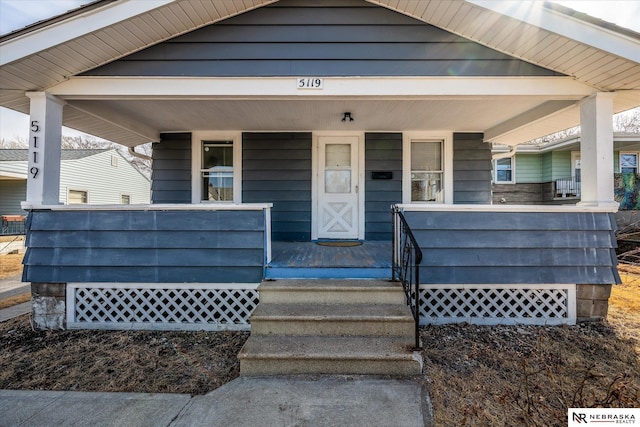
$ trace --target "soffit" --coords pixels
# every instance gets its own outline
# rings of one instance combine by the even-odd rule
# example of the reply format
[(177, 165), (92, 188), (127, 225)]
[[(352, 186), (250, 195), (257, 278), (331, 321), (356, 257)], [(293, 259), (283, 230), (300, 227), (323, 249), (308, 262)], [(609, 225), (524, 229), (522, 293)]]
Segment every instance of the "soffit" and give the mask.
[[(555, 71), (574, 77), (578, 80), (602, 91), (640, 89), (640, 63), (608, 52), (563, 35), (558, 34), (528, 22), (508, 16), (475, 4), (473, 0), (422, 1), (418, 2), (386, 0), (366, 0), (372, 3), (382, 6), (425, 22), (507, 54)], [(640, 39), (617, 33), (607, 29), (598, 27), (591, 23), (578, 20), (550, 9), (544, 10), (534, 2), (494, 2), (529, 8), (533, 12), (543, 12), (544, 18), (562, 17), (586, 30), (600, 31), (602, 36), (608, 35), (617, 37), (617, 42), (640, 46)], [(583, 35), (576, 32), (576, 39)]]
[[(23, 92), (44, 90), (85, 71), (184, 33), (273, 2), (278, 0), (176, 0), (169, 3), (41, 51), (0, 67), (0, 105), (26, 113), (29, 109), (29, 101)], [(600, 90), (640, 89), (640, 65), (516, 19), (498, 13), (464, 0), (416, 1), (367, 0), (373, 4), (380, 5), (423, 21), (510, 55), (571, 76)], [(70, 106), (65, 108), (64, 125), (129, 146), (145, 143), (149, 140)], [(507, 143), (514, 144), (577, 124), (579, 115), (574, 111), (563, 111), (548, 121), (538, 121), (535, 125), (510, 134)], [(622, 111), (640, 105), (640, 91), (629, 91), (623, 96), (616, 97), (615, 112)], [(105, 8), (124, 3), (105, 1)]]

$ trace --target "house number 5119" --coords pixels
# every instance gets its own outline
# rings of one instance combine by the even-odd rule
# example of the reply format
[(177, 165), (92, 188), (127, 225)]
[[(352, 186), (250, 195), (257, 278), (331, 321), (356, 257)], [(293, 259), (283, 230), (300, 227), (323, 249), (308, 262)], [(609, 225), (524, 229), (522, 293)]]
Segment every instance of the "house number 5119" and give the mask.
[(297, 88), (300, 89), (323, 89), (323, 80), (324, 79), (315, 77), (313, 78), (298, 78), (297, 81)]
[[(32, 135), (33, 143), (32, 160), (33, 164), (38, 164), (38, 151), (36, 151), (38, 148), (38, 135)], [(38, 120), (33, 120), (35, 121), (31, 121), (31, 127), (30, 129), (34, 134), (40, 132), (40, 126)], [(34, 179), (38, 176), (39, 170), (38, 166), (34, 166), (29, 169), (29, 173), (31, 174)]]

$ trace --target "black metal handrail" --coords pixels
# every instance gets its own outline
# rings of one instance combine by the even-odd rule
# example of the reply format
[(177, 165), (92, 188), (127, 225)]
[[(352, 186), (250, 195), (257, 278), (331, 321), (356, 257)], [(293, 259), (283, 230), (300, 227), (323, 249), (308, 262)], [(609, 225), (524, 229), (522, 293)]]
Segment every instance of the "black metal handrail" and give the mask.
[(397, 206), (392, 207), (393, 227), (392, 254), (392, 276), (393, 280), (399, 280), (403, 287), (407, 303), (412, 312), (415, 323), (415, 349), (421, 349), (419, 334), (420, 312), (420, 296), (419, 294), (420, 282), (419, 270), (422, 259), (422, 252), (403, 214)]

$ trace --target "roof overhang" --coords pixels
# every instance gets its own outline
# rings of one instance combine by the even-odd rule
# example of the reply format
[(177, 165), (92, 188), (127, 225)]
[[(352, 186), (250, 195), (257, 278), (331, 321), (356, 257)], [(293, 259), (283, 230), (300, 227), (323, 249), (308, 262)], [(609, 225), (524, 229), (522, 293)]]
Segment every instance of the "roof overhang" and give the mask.
[[(640, 36), (630, 31), (618, 31), (577, 18), (535, 2), (464, 0), (397, 2), (389, 0), (366, 0), (372, 3), (412, 17), (502, 52), (572, 77), (527, 83), (523, 80), (498, 79), (507, 89), (490, 84), (485, 92), (471, 79), (449, 77), (421, 81), (419, 89), (388, 93), (395, 85), (362, 92), (355, 90), (363, 83), (359, 78), (343, 79), (340, 85), (349, 89), (332, 94), (330, 84), (320, 94), (291, 94), (295, 86), (282, 80), (279, 92), (263, 93), (265, 79), (254, 79), (246, 90), (224, 93), (219, 87), (228, 82), (224, 79), (181, 79), (179, 86), (181, 94), (163, 84), (155, 93), (143, 93), (153, 79), (112, 81), (100, 92), (76, 75), (173, 37), (274, 2), (270, 0), (180, 0), (118, 1), (102, 0), (64, 16), (0, 38), (0, 105), (25, 113), (29, 111), (28, 91), (47, 91), (68, 101), (64, 109), (64, 125), (132, 147), (158, 138), (174, 117), (187, 116), (183, 127), (170, 130), (188, 130), (221, 125), (225, 128), (266, 130), (335, 129), (334, 116), (346, 110), (359, 111), (359, 130), (408, 130), (429, 125), (437, 119), (436, 128), (485, 132), (489, 140), (513, 145), (579, 124), (577, 101), (597, 91), (615, 91), (614, 113), (640, 106)], [(550, 89), (551, 81), (565, 89), (572, 86), (568, 93), (559, 94)], [(526, 84), (535, 86), (542, 82), (546, 90), (527, 93)], [(220, 116), (228, 118), (222, 123), (215, 122)], [(128, 94), (121, 92), (130, 83)], [(93, 85), (108, 82), (94, 80)]]

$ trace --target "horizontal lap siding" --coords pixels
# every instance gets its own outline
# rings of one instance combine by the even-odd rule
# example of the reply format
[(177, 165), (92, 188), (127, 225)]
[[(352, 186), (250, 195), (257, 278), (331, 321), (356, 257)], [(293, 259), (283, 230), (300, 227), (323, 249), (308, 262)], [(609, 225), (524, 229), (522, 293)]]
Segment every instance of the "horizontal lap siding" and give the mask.
[[(402, 202), (402, 133), (366, 133), (365, 138), (365, 240), (391, 240), (392, 235), (391, 210), (391, 205)], [(392, 172), (392, 179), (388, 180), (372, 179), (373, 172)]]
[(483, 133), (454, 133), (453, 138), (453, 169), (454, 191), (454, 204), (486, 204), (491, 203), (491, 145), (483, 142)]
[(143, 283), (148, 282), (189, 283), (255, 283), (261, 281), (263, 275), (265, 227), (263, 211), (35, 211), (30, 214), (24, 280), (31, 282), (126, 282)]
[(276, 241), (311, 241), (311, 176), (312, 138), (311, 133), (243, 133), (243, 203), (274, 203), (271, 211), (272, 239)]
[(601, 213), (522, 213), (500, 212), (405, 212), (406, 218), (423, 252), (423, 258), (420, 274), (422, 283), (435, 284), (607, 284), (620, 282), (616, 270), (615, 239), (615, 221), (612, 215)]
[(191, 203), (191, 133), (168, 133), (161, 135), (161, 142), (153, 144), (152, 157), (152, 203), (158, 204), (167, 203)]
[(282, 0), (271, 6), (266, 6), (191, 32), (135, 53), (90, 71), (85, 75), (154, 76), (418, 76), (472, 76), (555, 75), (554, 72), (514, 58), (398, 13), (362, 1), (350, 2), (301, 2)]

